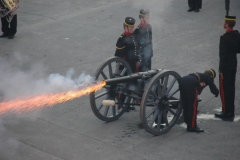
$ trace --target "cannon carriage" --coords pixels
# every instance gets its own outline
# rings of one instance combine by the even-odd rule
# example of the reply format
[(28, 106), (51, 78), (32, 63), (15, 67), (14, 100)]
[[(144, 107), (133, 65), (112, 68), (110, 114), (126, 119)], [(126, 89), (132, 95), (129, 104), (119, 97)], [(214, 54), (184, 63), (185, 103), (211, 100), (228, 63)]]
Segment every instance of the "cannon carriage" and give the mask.
[(180, 98), (179, 83), (181, 76), (176, 72), (163, 69), (155, 69), (144, 72), (133, 73), (128, 63), (120, 57), (113, 57), (104, 61), (97, 70), (94, 76), (95, 76), (96, 81), (105, 81), (106, 85), (101, 90), (93, 92), (90, 95), (91, 108), (96, 117), (103, 121), (110, 122), (114, 121), (121, 117), (126, 111), (129, 106), (140, 106), (140, 119), (144, 129), (150, 133), (157, 136), (168, 132), (176, 123), (181, 113), (182, 109)]

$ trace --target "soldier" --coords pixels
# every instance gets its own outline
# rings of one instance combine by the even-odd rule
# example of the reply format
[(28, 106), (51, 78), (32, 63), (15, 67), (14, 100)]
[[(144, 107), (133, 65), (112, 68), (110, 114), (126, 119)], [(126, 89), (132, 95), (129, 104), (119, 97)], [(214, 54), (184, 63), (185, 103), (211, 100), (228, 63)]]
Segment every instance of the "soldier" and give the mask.
[(115, 56), (121, 57), (126, 60), (129, 64), (131, 68), (133, 73), (135, 72), (139, 72), (140, 68), (140, 58), (138, 48), (139, 48), (138, 43), (137, 43), (133, 34), (134, 30), (135, 19), (131, 17), (126, 17), (124, 22), (123, 24), (124, 32), (119, 38), (116, 44), (116, 49)]
[[(138, 47), (139, 49), (138, 43), (137, 43), (133, 34), (134, 30), (135, 19), (131, 17), (126, 17), (124, 23), (123, 22), (124, 34), (123, 32), (117, 41), (116, 45), (116, 49), (115, 56), (120, 57), (126, 60), (129, 64), (131, 68), (133, 73), (135, 72), (139, 72), (140, 70), (140, 57), (138, 53)], [(117, 96), (121, 99), (122, 103), (124, 102), (125, 98), (125, 96), (120, 94)], [(133, 110), (136, 108), (132, 106), (128, 106), (126, 111)]]
[(234, 118), (235, 114), (234, 112), (235, 110), (235, 106), (234, 102), (235, 98), (235, 84), (237, 68), (237, 56), (236, 54), (240, 52), (240, 33), (236, 30), (232, 30), (235, 25), (236, 21), (235, 22), (236, 18), (235, 16), (225, 16), (223, 27), (226, 29), (226, 33), (224, 34), (220, 37), (219, 52), (220, 61), (219, 64), (219, 83), (220, 93), (222, 105), (222, 110), (220, 113), (216, 113), (214, 117), (221, 118)]
[(140, 23), (136, 29), (135, 28), (134, 35), (135, 35), (140, 46), (141, 64), (141, 71), (144, 72), (150, 70), (151, 70), (151, 59), (153, 55), (152, 42), (152, 27), (149, 23), (150, 16), (149, 15), (149, 11), (145, 9), (141, 9), (139, 15)]
[(205, 131), (199, 128), (198, 127), (196, 121), (197, 117), (198, 95), (200, 95), (202, 91), (205, 87), (209, 85), (210, 91), (217, 97), (219, 93), (219, 91), (214, 83), (214, 79), (216, 76), (216, 72), (212, 69), (208, 69), (210, 70), (207, 70), (203, 73), (193, 73), (186, 76), (182, 77), (180, 82), (179, 85), (183, 109), (184, 121), (187, 125), (187, 131), (192, 132), (203, 132)]

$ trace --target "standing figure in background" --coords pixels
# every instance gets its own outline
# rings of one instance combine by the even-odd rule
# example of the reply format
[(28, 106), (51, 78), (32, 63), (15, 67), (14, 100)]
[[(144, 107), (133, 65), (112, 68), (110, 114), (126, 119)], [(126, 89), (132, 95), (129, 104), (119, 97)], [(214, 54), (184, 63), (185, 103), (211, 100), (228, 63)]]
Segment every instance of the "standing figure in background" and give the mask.
[[(9, 39), (13, 39), (17, 31), (17, 15), (16, 11), (14, 11), (12, 12), (7, 15), (3, 17), (1, 17), (1, 26), (2, 24), (1, 28), (3, 33), (0, 37), (1, 38), (9, 37), (7, 38)], [(13, 0), (17, 5), (19, 2), (19, 0)]]
[(202, 8), (202, 0), (188, 0), (188, 4), (189, 8), (188, 12), (192, 12), (193, 11), (198, 12), (201, 10), (198, 10)]
[(149, 23), (150, 16), (149, 15), (149, 11), (145, 9), (141, 9), (139, 15), (140, 23), (136, 29), (135, 29), (134, 33), (135, 37), (136, 35), (137, 41), (140, 47), (141, 63), (141, 71), (144, 72), (150, 70), (151, 70), (151, 59), (153, 55), (152, 38), (152, 27)]
[(219, 91), (214, 83), (214, 79), (216, 76), (216, 72), (212, 69), (208, 69), (210, 70), (207, 70), (203, 73), (193, 73), (188, 75), (181, 78), (179, 85), (180, 92), (183, 109), (184, 122), (187, 124), (187, 131), (192, 132), (203, 132), (205, 131), (199, 128), (198, 128), (196, 120), (197, 118), (198, 97), (206, 86), (209, 86), (211, 93), (212, 93), (217, 97), (219, 93)]
[(219, 56), (220, 60), (219, 65), (219, 77), (220, 93), (222, 105), (222, 110), (220, 113), (216, 113), (214, 117), (221, 118), (234, 118), (235, 114), (234, 112), (235, 110), (235, 103), (234, 105), (235, 97), (235, 86), (237, 67), (237, 55), (240, 51), (240, 34), (237, 30), (233, 30), (234, 25), (235, 27), (236, 21), (236, 17), (234, 16), (225, 16), (223, 27), (225, 30), (226, 28), (226, 33), (224, 34), (220, 37), (219, 52)]
[(126, 60), (129, 64), (131, 68), (133, 73), (138, 72), (139, 72), (140, 68), (140, 59), (139, 50), (139, 46), (134, 35), (133, 36), (134, 29), (135, 19), (131, 17), (126, 17), (124, 22), (123, 24), (124, 34), (123, 32), (117, 41), (116, 46), (115, 56), (120, 57)]

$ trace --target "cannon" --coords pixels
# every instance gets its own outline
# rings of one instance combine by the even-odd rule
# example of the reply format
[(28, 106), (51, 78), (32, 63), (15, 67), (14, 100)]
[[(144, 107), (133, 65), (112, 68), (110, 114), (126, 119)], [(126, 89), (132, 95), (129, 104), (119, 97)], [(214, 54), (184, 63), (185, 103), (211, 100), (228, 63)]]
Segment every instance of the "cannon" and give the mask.
[(173, 71), (162, 69), (155, 69), (144, 72), (133, 73), (128, 63), (124, 59), (117, 57), (111, 57), (103, 62), (97, 70), (94, 76), (95, 76), (96, 81), (105, 81), (106, 85), (100, 90), (90, 93), (90, 100), (91, 108), (96, 117), (103, 121), (110, 122), (115, 121), (124, 114), (129, 106), (140, 106), (140, 119), (144, 129), (153, 135), (157, 136), (168, 132), (176, 123), (182, 111), (182, 107), (180, 98), (179, 83), (181, 76), (177, 73)]

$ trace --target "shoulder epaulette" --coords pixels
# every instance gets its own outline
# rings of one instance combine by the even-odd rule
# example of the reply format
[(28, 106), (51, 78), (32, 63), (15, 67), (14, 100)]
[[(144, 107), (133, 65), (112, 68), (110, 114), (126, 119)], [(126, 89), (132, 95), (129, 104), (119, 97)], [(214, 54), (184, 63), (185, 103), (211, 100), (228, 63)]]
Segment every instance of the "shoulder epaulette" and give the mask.
[(120, 48), (116, 46), (117, 47), (115, 48), (120, 50), (125, 48), (125, 46), (124, 46)]
[(124, 35), (124, 33), (122, 33), (119, 38), (122, 38)]

